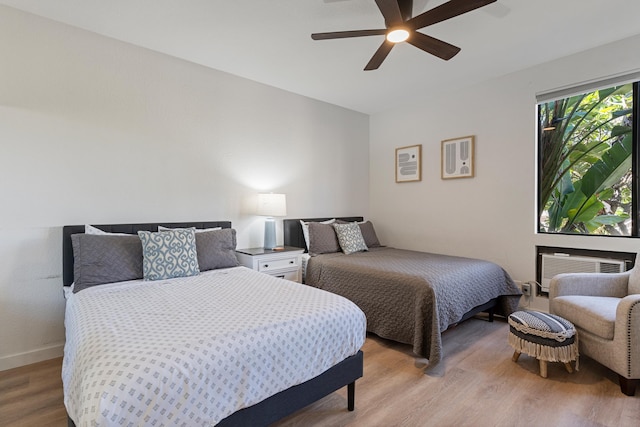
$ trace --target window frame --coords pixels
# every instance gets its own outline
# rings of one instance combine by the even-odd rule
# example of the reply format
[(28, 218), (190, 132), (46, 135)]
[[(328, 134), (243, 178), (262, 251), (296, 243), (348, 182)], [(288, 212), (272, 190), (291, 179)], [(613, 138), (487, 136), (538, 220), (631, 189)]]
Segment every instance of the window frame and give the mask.
[[(634, 79), (625, 81), (614, 81), (608, 80), (604, 83), (587, 87), (583, 84), (573, 89), (560, 89), (553, 97), (551, 92), (537, 96), (536, 111), (536, 120), (537, 138), (536, 145), (537, 149), (536, 168), (536, 234), (555, 235), (586, 236), (622, 238), (640, 238), (640, 172), (638, 168), (640, 164), (640, 87), (640, 76), (634, 76)], [(632, 138), (631, 171), (632, 169), (631, 188), (632, 197), (630, 217), (631, 221), (631, 230), (629, 235), (609, 235), (585, 233), (557, 232), (549, 232), (542, 229), (541, 217), (540, 213), (542, 204), (540, 188), (542, 176), (542, 149), (541, 144), (543, 131), (540, 120), (543, 104), (567, 98), (579, 94), (588, 93), (625, 84), (632, 84), (632, 111), (631, 115), (632, 125), (631, 134)]]

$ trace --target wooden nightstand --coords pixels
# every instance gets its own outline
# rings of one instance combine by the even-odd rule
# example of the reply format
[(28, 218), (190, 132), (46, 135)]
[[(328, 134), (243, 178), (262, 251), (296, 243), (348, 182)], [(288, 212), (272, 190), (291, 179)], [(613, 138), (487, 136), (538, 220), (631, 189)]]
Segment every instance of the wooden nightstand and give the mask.
[(240, 249), (236, 250), (237, 257), (241, 265), (263, 273), (293, 281), (301, 283), (302, 279), (302, 267), (301, 256), (304, 252), (304, 249), (295, 247), (285, 247), (280, 250), (272, 250), (261, 248), (256, 248)]

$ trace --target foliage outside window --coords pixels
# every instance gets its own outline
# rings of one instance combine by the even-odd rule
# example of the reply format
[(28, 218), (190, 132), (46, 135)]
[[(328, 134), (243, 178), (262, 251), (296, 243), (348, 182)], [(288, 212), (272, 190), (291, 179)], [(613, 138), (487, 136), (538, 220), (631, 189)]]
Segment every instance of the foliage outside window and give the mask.
[(634, 172), (633, 166), (634, 136), (634, 83), (598, 90), (592, 92), (544, 103), (538, 105), (539, 133), (538, 228), (540, 232), (630, 236), (634, 234), (633, 222)]

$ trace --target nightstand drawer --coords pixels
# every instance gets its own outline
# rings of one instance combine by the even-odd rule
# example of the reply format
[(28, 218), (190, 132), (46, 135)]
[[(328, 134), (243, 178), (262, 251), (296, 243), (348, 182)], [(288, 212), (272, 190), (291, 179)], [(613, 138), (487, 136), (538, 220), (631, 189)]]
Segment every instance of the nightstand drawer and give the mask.
[(258, 265), (258, 271), (263, 272), (268, 272), (276, 270), (286, 269), (291, 268), (296, 268), (299, 266), (298, 262), (299, 256), (294, 256), (296, 257), (291, 257), (278, 259), (266, 260), (261, 260)]
[(275, 277), (292, 281), (296, 282), (300, 282), (299, 271), (300, 270), (294, 270), (296, 271), (292, 271), (277, 273), (271, 273), (270, 275), (274, 276)]
[(241, 265), (262, 273), (281, 278), (297, 282), (301, 282), (302, 278), (302, 262), (301, 258), (305, 249), (292, 247), (285, 247), (278, 250), (272, 250), (261, 248), (256, 248), (240, 249), (236, 251), (236, 255)]

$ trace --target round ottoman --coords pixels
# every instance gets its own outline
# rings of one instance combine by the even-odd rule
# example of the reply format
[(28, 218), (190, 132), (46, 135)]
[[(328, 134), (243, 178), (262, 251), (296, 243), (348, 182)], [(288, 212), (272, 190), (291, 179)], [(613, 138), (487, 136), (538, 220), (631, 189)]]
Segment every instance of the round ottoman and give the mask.
[(573, 372), (570, 361), (576, 361), (576, 369), (578, 369), (578, 339), (575, 327), (571, 322), (559, 316), (541, 312), (524, 310), (512, 313), (507, 319), (510, 327), (509, 336), (509, 343), (515, 350), (512, 359), (516, 363), (522, 352), (539, 360), (540, 374), (543, 378), (547, 378), (547, 362), (563, 362), (568, 372)]

